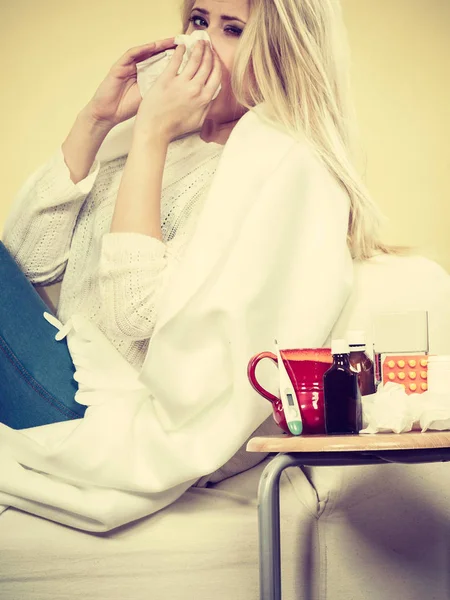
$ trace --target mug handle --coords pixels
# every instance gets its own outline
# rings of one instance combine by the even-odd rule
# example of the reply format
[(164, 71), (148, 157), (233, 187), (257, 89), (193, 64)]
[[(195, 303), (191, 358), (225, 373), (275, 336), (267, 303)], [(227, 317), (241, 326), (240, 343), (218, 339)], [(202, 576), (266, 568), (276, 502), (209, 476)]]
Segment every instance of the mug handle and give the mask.
[(277, 357), (274, 353), (267, 351), (258, 354), (251, 358), (249, 362), (247, 372), (249, 380), (253, 388), (262, 396), (271, 402), (278, 402), (280, 399), (269, 392), (262, 387), (258, 382), (256, 378), (256, 368), (258, 364), (262, 359), (267, 358), (271, 359), (278, 367), (278, 362)]

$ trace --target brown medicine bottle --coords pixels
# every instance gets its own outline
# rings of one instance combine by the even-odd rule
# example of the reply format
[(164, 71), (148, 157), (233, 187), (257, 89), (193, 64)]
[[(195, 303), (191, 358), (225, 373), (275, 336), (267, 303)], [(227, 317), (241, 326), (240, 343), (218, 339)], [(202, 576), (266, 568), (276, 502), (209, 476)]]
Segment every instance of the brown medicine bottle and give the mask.
[(344, 340), (332, 340), (333, 365), (324, 375), (324, 391), (325, 425), (327, 435), (348, 434), (358, 434), (362, 427), (362, 418), (361, 401), (358, 382), (358, 375), (350, 368), (348, 343)]
[(358, 379), (360, 390), (362, 396), (373, 394), (376, 392), (374, 369), (374, 363), (368, 355), (366, 351), (366, 343), (364, 331), (350, 331), (346, 333), (350, 351), (349, 358), (351, 369), (358, 374)]

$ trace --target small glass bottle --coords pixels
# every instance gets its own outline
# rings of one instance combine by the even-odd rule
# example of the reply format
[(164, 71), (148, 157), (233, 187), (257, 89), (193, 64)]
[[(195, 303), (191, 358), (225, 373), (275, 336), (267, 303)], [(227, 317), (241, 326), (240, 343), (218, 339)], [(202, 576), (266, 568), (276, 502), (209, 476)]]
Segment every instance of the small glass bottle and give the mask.
[(374, 367), (374, 363), (368, 355), (366, 351), (365, 331), (349, 331), (347, 334), (347, 339), (350, 351), (349, 357), (351, 369), (358, 374), (358, 381), (361, 395), (364, 396), (376, 393)]
[(362, 427), (362, 420), (361, 399), (358, 382), (358, 376), (350, 367), (348, 343), (344, 340), (339, 339), (332, 341), (333, 364), (324, 375), (324, 395), (325, 423), (327, 435), (346, 434), (358, 434)]

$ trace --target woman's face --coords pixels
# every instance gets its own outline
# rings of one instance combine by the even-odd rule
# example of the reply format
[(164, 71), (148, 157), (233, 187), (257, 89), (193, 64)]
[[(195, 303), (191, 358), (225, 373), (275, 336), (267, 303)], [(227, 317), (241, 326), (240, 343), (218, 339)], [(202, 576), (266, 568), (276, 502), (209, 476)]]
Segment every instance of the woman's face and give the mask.
[(211, 104), (207, 117), (220, 123), (226, 123), (240, 118), (247, 110), (237, 103), (231, 88), (231, 76), (236, 52), (241, 34), (249, 17), (249, 9), (248, 0), (196, 0), (190, 14), (190, 24), (186, 33), (190, 34), (196, 30), (204, 30), (209, 34), (213, 47), (221, 61), (222, 71), (222, 89), (218, 97)]

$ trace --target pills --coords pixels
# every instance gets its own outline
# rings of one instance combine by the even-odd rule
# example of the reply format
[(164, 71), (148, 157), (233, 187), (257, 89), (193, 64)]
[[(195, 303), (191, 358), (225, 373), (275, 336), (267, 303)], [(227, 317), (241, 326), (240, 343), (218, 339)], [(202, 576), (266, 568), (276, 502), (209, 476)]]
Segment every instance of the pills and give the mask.
[(390, 382), (399, 384), (403, 386), (407, 394), (418, 393), (422, 393), (428, 390), (428, 386), (427, 382), (428, 376), (428, 356), (420, 353), (421, 354), (409, 355), (382, 355), (382, 382), (386, 383)]

